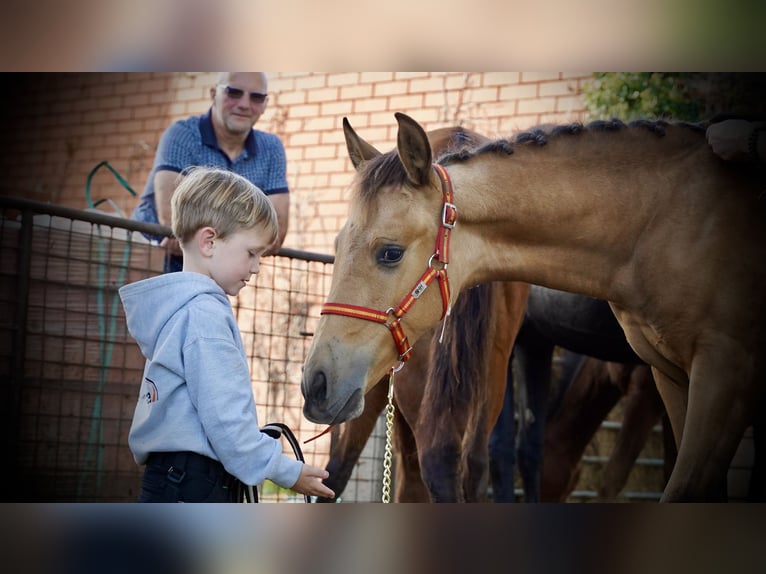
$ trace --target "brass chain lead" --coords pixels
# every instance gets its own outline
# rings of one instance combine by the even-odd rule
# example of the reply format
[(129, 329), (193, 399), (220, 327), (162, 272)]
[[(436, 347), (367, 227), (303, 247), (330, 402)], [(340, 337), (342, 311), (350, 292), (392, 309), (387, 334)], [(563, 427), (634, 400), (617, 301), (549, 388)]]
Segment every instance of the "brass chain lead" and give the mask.
[(392, 368), (389, 377), (388, 403), (386, 409), (386, 441), (384, 455), (383, 475), (382, 498), (382, 503), (390, 503), (391, 478), (392, 458), (392, 439), (395, 408), (393, 402), (393, 394), (394, 374), (398, 369)]

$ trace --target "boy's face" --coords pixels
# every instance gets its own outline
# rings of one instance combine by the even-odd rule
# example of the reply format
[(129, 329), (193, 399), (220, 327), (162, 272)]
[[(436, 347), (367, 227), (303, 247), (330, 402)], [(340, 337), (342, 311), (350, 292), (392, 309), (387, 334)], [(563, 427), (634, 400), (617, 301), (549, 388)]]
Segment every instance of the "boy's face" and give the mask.
[(259, 272), (260, 256), (271, 246), (270, 235), (259, 228), (237, 232), (224, 239), (216, 239), (210, 258), (206, 260), (207, 274), (229, 295), (237, 295), (251, 277)]

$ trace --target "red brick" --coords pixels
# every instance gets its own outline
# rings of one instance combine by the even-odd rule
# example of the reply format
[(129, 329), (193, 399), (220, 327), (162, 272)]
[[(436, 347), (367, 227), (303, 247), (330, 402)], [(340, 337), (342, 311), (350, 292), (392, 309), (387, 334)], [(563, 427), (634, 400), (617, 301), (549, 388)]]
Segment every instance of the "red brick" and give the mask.
[[(575, 91), (592, 77), (590, 73), (532, 75), (514, 72), (402, 72), (342, 72), (329, 74), (313, 73), (278, 73), (270, 75), (271, 105), (257, 127), (280, 134), (286, 146), (290, 184), (293, 189), (293, 229), (305, 223), (303, 216), (324, 200), (345, 204), (352, 170), (346, 151), (341, 124), (342, 117), (347, 115), (361, 136), (383, 151), (393, 148), (397, 132), (393, 111), (405, 111), (429, 128), (453, 124), (457, 120), (488, 135), (504, 135), (547, 119), (582, 117), (581, 96)], [(47, 79), (49, 86), (55, 86), (60, 96), (40, 114), (41, 101), (31, 100), (29, 113), (19, 110), (29, 129), (14, 135), (14, 152), (4, 159), (17, 186), (75, 207), (84, 206), (83, 183), (88, 171), (101, 159), (120, 162), (120, 169), (130, 172), (131, 185), (140, 190), (145, 182), (160, 135), (174, 120), (205, 112), (209, 108), (208, 88), (215, 80), (215, 73), (170, 73), (61, 74)], [(334, 212), (321, 222), (321, 232), (291, 234), (300, 244), (293, 247), (315, 249), (313, 242), (331, 240), (344, 218)], [(99, 173), (98, 194), (110, 194), (115, 202), (131, 210), (137, 200)], [(69, 161), (63, 182), (61, 164)], [(547, 100), (538, 101), (538, 96), (550, 94)]]

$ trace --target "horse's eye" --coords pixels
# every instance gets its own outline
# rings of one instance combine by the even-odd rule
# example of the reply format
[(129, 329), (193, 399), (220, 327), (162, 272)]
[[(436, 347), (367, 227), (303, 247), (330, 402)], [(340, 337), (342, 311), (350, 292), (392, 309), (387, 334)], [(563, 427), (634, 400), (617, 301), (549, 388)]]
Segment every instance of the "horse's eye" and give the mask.
[(399, 262), (403, 256), (404, 250), (402, 247), (388, 245), (390, 246), (381, 247), (377, 252), (376, 257), (378, 263), (385, 265), (391, 265)]

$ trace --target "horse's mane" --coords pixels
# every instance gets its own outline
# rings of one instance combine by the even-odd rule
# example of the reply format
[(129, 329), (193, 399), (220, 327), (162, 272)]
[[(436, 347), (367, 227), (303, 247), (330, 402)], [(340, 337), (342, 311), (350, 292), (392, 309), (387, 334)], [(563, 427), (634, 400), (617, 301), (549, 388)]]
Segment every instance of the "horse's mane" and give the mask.
[(618, 119), (611, 120), (598, 120), (591, 122), (586, 125), (578, 122), (550, 127), (536, 127), (520, 132), (509, 138), (500, 139), (472, 149), (463, 149), (457, 152), (444, 154), (437, 159), (438, 163), (445, 165), (460, 162), (485, 153), (503, 153), (510, 156), (516, 147), (531, 145), (544, 146), (557, 137), (575, 136), (588, 132), (617, 132), (625, 130), (645, 130), (659, 137), (665, 136), (669, 126), (680, 126), (703, 135), (706, 127), (703, 123), (680, 122), (672, 122), (665, 120), (653, 120), (641, 119), (626, 123)]
[[(599, 120), (584, 124), (578, 122), (560, 125), (536, 127), (518, 133), (509, 138), (499, 139), (482, 145), (474, 146), (472, 140), (460, 141), (461, 145), (451, 148), (434, 159), (442, 166), (465, 161), (475, 156), (487, 153), (500, 153), (511, 155), (516, 147), (533, 145), (544, 146), (554, 139), (578, 135), (588, 132), (617, 132), (631, 130), (645, 130), (659, 137), (665, 136), (668, 126), (680, 126), (703, 135), (707, 124), (675, 121), (641, 119), (626, 123), (617, 119)], [(403, 186), (407, 181), (407, 175), (395, 149), (364, 162), (359, 175), (358, 196), (364, 201), (370, 200), (381, 186)]]
[(359, 196), (362, 200), (366, 201), (371, 199), (379, 188), (386, 185), (401, 186), (407, 182), (407, 175), (396, 151), (396, 149), (372, 158), (364, 163), (362, 165), (358, 175), (359, 186), (358, 191)]
[(459, 412), (454, 405), (464, 405), (469, 403), (477, 393), (484, 392), (487, 386), (484, 380), (486, 376), (485, 368), (488, 363), (487, 355), (491, 352), (491, 343), (488, 339), (493, 301), (496, 297), (495, 284), (489, 283), (476, 286), (461, 293), (456, 302), (445, 328), (442, 343), (439, 342), (439, 329), (435, 334), (431, 342), (427, 391), (422, 403), (424, 410), (433, 410), (437, 412), (448, 410)]

